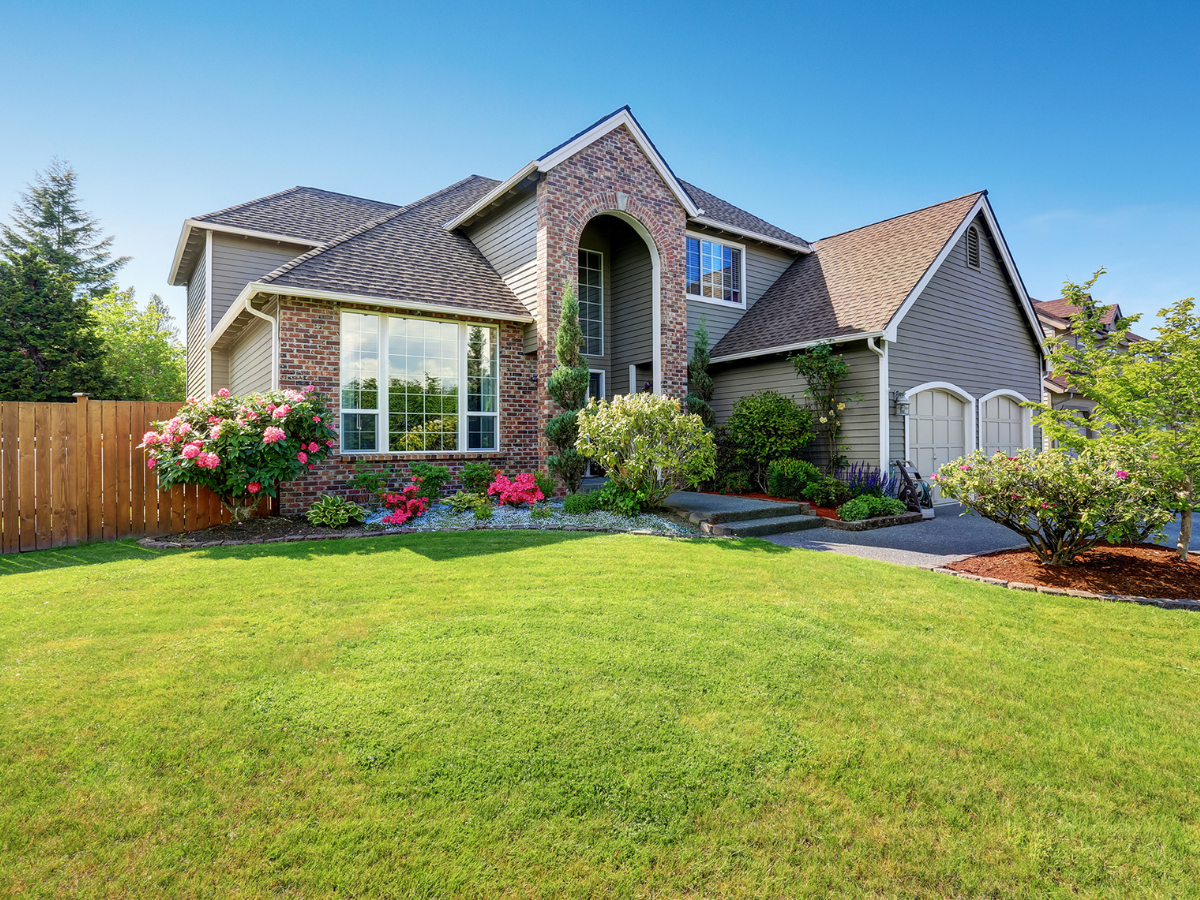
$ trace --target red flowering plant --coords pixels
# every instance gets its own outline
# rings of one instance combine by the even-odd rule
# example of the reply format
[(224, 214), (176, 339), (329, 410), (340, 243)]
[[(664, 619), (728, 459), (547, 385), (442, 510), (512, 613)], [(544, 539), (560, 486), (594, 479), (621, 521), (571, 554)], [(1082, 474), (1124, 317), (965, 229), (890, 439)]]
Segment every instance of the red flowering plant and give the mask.
[(402, 525), (411, 519), (424, 514), (429, 508), (430, 503), (429, 498), (421, 495), (423, 478), (415, 477), (409, 485), (395, 493), (385, 493), (382, 498), (384, 506), (390, 511), (388, 516), (382, 519), (382, 524)]
[(236, 522), (250, 518), (262, 495), (276, 496), (280, 486), (304, 474), (325, 458), (337, 440), (325, 401), (311, 385), (302, 390), (282, 390), (237, 397), (224, 389), (204, 400), (190, 398), (176, 416), (145, 433), (141, 446), (146, 452), (146, 465), (157, 473), (160, 487), (169, 488), (178, 484), (204, 485), (217, 495)]
[(486, 491), (489, 496), (495, 496), (502, 505), (509, 505), (518, 506), (526, 503), (532, 506), (544, 499), (544, 495), (536, 482), (536, 475), (532, 473), (521, 473), (511, 480), (502, 473), (497, 473), (496, 478)]

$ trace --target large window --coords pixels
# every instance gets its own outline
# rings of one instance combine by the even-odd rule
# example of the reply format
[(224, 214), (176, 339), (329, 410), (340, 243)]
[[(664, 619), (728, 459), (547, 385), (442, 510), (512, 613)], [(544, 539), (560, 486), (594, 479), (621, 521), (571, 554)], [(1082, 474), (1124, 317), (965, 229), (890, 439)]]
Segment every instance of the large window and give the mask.
[(578, 276), (579, 324), (584, 336), (583, 354), (600, 356), (604, 355), (603, 342), (603, 282), (602, 255), (598, 252), (580, 249), (579, 254)]
[(742, 278), (742, 252), (740, 248), (697, 237), (687, 237), (687, 293), (693, 297), (741, 304), (743, 291)]
[[(497, 445), (498, 391), (497, 329), (485, 326), (344, 311), (341, 316), (341, 399), (343, 452), (424, 452), (496, 449)], [(459, 403), (466, 396), (465, 410)]]

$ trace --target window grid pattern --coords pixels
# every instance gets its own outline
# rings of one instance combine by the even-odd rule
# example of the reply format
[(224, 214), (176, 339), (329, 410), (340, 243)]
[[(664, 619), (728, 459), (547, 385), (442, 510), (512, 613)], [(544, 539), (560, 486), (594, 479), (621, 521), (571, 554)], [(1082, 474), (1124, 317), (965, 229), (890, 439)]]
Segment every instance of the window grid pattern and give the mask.
[(495, 449), (497, 439), (498, 395), (498, 350), (495, 330), (472, 325), (468, 330), (466, 375), (467, 385), (467, 449)]
[(584, 336), (583, 354), (600, 356), (604, 354), (603, 341), (603, 258), (599, 252), (581, 249), (579, 253), (578, 274), (579, 323)]
[(445, 451), (458, 449), (458, 412), (459, 326), (454, 323), (388, 317), (388, 449), (393, 452)]
[(687, 292), (692, 295), (740, 304), (742, 300), (741, 291), (741, 250), (712, 241), (693, 238), (687, 238)]

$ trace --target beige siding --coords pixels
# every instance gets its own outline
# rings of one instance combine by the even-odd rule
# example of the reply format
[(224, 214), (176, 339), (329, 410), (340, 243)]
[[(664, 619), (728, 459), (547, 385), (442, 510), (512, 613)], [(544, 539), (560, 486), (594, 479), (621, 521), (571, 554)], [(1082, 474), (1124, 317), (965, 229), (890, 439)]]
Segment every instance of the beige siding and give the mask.
[[(1041, 360), (1035, 337), (1020, 307), (1020, 302), (1006, 274), (982, 216), (977, 222), (985, 239), (981, 241), (981, 267), (977, 270), (967, 265), (965, 236), (953, 249), (901, 323), (897, 332), (898, 341), (889, 350), (889, 389), (906, 391), (923, 383), (938, 381), (954, 384), (977, 400), (997, 389), (1015, 390), (1032, 401), (1040, 401), (1042, 390)], [(891, 416), (891, 451), (894, 459), (904, 455), (904, 425), (902, 417)], [(974, 444), (978, 447), (978, 414), (976, 410)]]
[[(848, 398), (859, 394), (863, 400), (847, 400), (847, 408), (844, 412), (841, 440), (844, 453), (851, 462), (877, 463), (879, 455), (879, 358), (862, 343), (839, 345), (851, 372), (843, 385), (843, 394)], [(715, 387), (713, 406), (718, 423), (724, 422), (729, 416), (736, 401), (743, 396), (766, 390), (772, 390), (792, 399), (800, 405), (807, 405), (803, 381), (796, 375), (793, 363), (785, 357), (776, 355), (747, 363), (715, 368), (713, 372)], [(815, 441), (810, 447), (810, 455), (814, 462), (823, 465), (827, 459), (819, 441)]]
[(255, 319), (255, 323), (246, 328), (229, 350), (228, 387), (235, 396), (270, 390), (271, 386), (272, 340), (271, 326), (267, 322)]
[(213, 233), (213, 306), (210, 323), (215, 326), (247, 284), (260, 278), (309, 250), (306, 246), (245, 238)]
[(467, 229), (467, 235), (531, 314), (537, 315), (537, 209), (536, 192), (528, 192), (483, 222)]
[[(796, 257), (768, 247), (747, 246), (745, 254), (747, 308), (753, 305), (780, 276)], [(688, 354), (692, 351), (694, 333), (701, 315), (705, 316), (706, 327), (710, 337), (710, 347), (714, 345), (733, 327), (745, 311), (739, 307), (688, 299)]]
[(202, 250), (193, 272), (187, 284), (187, 322), (186, 387), (188, 396), (198, 397), (205, 393), (206, 361), (206, 343), (209, 332), (205, 322), (206, 284), (206, 252)]

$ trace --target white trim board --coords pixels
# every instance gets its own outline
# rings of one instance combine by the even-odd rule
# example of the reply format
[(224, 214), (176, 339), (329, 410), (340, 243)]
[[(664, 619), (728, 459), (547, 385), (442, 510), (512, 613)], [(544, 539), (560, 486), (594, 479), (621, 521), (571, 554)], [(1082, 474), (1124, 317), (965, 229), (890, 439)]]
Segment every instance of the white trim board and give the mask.
[[(685, 235), (684, 270), (685, 288), (685, 296), (687, 300), (710, 304), (726, 309), (737, 310), (744, 314), (748, 307), (747, 290), (747, 252), (744, 244), (726, 240), (712, 235), (686, 230)], [(686, 239), (705, 241), (738, 250), (740, 255), (738, 292), (741, 298), (740, 302), (736, 303), (722, 299), (706, 297), (686, 292), (686, 276), (687, 256)]]
[(886, 336), (883, 331), (873, 331), (869, 332), (857, 332), (853, 334), (822, 338), (808, 341), (740, 353), (731, 354), (712, 358), (709, 363), (722, 363), (771, 355), (803, 349), (826, 343), (833, 344), (849, 343), (855, 341)]
[(259, 239), (312, 248), (323, 246), (323, 242), (318, 242), (294, 237), (201, 221), (187, 219), (184, 223), (173, 258), (167, 282), (174, 287), (181, 284), (182, 275), (179, 271), (182, 256), (193, 230), (202, 229), (209, 233), (218, 232), (244, 237)]

